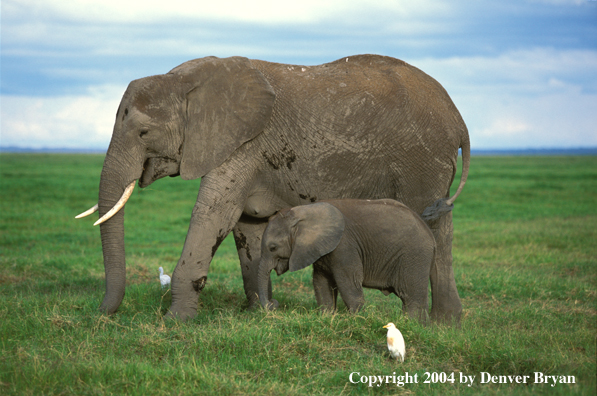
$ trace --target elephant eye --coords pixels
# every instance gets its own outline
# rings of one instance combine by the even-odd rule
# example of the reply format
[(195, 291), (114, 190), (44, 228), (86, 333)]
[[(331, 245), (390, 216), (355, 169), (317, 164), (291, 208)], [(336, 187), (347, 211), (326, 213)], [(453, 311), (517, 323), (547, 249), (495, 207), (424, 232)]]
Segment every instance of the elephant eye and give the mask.
[(142, 137), (149, 133), (149, 131), (147, 130), (141, 130), (139, 134), (140, 137)]
[(269, 247), (269, 251), (271, 252), (275, 252), (277, 250), (277, 246), (275, 245), (270, 245)]

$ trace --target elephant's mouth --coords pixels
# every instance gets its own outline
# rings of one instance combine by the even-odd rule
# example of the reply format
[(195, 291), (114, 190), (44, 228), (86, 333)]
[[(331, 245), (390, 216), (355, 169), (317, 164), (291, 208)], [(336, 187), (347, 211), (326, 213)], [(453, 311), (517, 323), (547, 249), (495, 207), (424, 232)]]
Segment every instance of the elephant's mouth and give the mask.
[(289, 259), (277, 259), (278, 262), (274, 269), (275, 269), (277, 276), (279, 276), (283, 274), (288, 271), (289, 265)]
[(180, 175), (180, 163), (174, 159), (157, 157), (155, 158), (150, 158), (145, 161), (143, 168), (143, 172), (139, 180), (139, 186), (143, 188), (148, 186), (156, 180), (167, 176), (174, 177)]
[[(179, 163), (175, 160), (168, 158), (150, 158), (145, 161), (142, 174), (139, 180), (139, 186), (143, 188), (149, 185), (158, 179), (167, 176), (175, 177), (179, 175)], [(94, 225), (98, 225), (108, 220), (125, 205), (133, 190), (137, 180), (133, 180), (126, 188), (121, 198), (102, 218), (97, 221)], [(95, 206), (75, 217), (77, 218), (81, 218), (89, 215), (97, 211), (100, 206), (96, 205)]]

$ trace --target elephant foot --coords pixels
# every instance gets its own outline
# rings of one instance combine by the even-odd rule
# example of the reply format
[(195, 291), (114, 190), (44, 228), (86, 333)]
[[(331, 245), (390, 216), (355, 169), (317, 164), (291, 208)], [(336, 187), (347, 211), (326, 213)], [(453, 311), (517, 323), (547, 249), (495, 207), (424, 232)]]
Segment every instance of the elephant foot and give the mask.
[(279, 306), (279, 302), (275, 299), (271, 299), (268, 304), (267, 307), (268, 310), (274, 310), (278, 308)]
[(259, 310), (261, 308), (261, 304), (258, 302), (251, 302), (249, 301), (247, 306), (246, 309), (246, 310), (250, 312)]
[(164, 317), (167, 320), (176, 320), (184, 322), (195, 317), (197, 314), (196, 312), (192, 313), (193, 312), (178, 312), (170, 310), (169, 310)]
[(460, 328), (460, 325), (462, 313), (462, 309), (461, 307), (458, 309), (432, 309), (429, 315), (432, 321), (439, 324), (443, 324), (450, 325)]
[(118, 307), (115, 308), (106, 306), (103, 302), (98, 309), (101, 313), (107, 315), (111, 315), (115, 313), (117, 311)]
[[(278, 308), (279, 307), (279, 303), (276, 299), (272, 299), (268, 302), (267, 307), (263, 308), (267, 310), (272, 311)], [(254, 311), (260, 309), (261, 309), (262, 305), (258, 302), (256, 303), (250, 304), (250, 306), (246, 309), (249, 311)]]
[(174, 304), (174, 302), (164, 317), (165, 319), (170, 320), (186, 321), (193, 318), (197, 316), (197, 307), (180, 307), (180, 304)]

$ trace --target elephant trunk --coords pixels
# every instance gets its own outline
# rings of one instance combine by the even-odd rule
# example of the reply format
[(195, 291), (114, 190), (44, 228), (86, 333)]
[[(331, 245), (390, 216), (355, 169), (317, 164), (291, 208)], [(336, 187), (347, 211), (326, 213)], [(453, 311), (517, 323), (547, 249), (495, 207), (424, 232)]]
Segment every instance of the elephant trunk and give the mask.
[[(124, 242), (124, 207), (123, 207), (100, 225), (100, 229), (104, 262), (106, 286), (106, 294), (100, 307), (101, 311), (110, 314), (116, 312), (124, 298), (126, 279), (125, 247)], [(108, 151), (102, 172), (99, 191), (98, 207), (100, 217), (103, 217), (114, 208), (121, 199), (127, 184), (131, 184), (122, 171), (114, 170), (110, 164), (112, 163)]]
[(263, 256), (260, 262), (258, 272), (258, 290), (260, 302), (263, 307), (267, 309), (271, 309), (275, 308), (275, 303), (269, 300), (269, 294), (270, 274), (272, 270), (275, 266), (275, 260), (271, 259), (264, 259)]

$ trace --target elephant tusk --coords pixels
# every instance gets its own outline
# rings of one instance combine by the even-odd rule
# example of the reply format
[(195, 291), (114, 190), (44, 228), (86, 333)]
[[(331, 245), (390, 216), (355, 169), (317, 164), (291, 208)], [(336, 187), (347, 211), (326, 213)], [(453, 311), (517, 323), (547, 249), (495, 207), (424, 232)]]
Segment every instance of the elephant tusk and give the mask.
[(107, 213), (94, 223), (94, 226), (101, 224), (109, 219), (117, 213), (124, 206), (131, 195), (133, 191), (135, 186), (136, 180), (132, 181), (126, 188), (118, 202), (114, 206), (114, 207), (107, 212)]
[(96, 205), (84, 212), (74, 217), (77, 219), (85, 217), (97, 211), (98, 211), (98, 204), (96, 204)]

